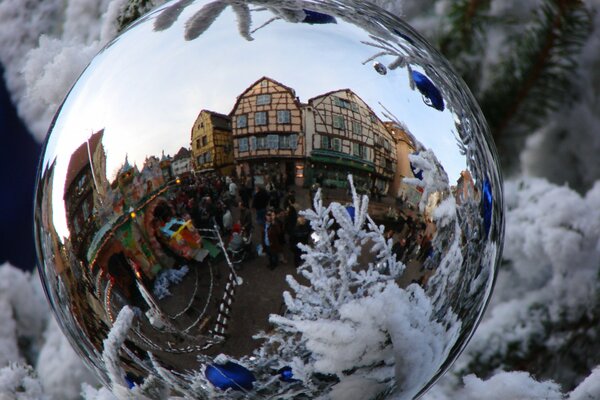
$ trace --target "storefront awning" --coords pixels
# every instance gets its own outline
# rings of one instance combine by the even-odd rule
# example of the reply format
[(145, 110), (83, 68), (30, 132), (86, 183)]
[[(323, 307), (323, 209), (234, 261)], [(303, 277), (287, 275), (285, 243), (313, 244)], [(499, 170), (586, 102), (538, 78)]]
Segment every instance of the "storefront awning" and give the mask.
[(310, 161), (330, 164), (357, 169), (368, 172), (375, 172), (375, 167), (371, 162), (363, 160), (352, 158), (345, 154), (336, 152), (332, 152), (324, 150), (313, 150), (311, 153)]

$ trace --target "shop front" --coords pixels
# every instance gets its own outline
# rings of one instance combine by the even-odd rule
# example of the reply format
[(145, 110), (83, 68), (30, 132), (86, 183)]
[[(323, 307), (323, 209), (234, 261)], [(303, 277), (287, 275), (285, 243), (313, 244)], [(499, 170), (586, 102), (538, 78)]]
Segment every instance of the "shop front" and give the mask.
[(368, 194), (373, 187), (375, 169), (373, 163), (350, 156), (342, 153), (320, 150), (313, 150), (309, 159), (305, 174), (305, 186), (309, 187), (317, 183), (321, 187), (331, 189), (348, 189), (348, 174), (352, 174), (355, 187), (358, 192)]

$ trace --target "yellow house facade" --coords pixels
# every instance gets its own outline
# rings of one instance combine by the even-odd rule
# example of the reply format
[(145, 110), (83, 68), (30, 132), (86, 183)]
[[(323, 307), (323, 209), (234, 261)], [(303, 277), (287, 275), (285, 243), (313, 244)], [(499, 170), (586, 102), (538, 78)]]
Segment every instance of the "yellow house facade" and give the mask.
[(409, 134), (400, 126), (393, 122), (389, 121), (384, 123), (387, 129), (393, 138), (397, 156), (396, 163), (396, 173), (389, 192), (393, 197), (398, 197), (401, 189), (405, 191), (410, 189), (403, 186), (402, 181), (405, 177), (412, 178), (414, 177), (410, 164), (409, 155), (415, 152), (415, 146)]
[(191, 141), (192, 163), (194, 170), (199, 171), (215, 170), (225, 176), (229, 176), (233, 173), (234, 167), (233, 140), (231, 122), (230, 116), (207, 110), (201, 110), (191, 130)]

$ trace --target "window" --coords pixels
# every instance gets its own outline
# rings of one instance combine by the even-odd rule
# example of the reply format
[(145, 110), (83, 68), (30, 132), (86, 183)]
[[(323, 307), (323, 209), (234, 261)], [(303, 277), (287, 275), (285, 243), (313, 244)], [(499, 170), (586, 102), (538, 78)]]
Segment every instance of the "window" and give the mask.
[(340, 151), (341, 149), (341, 140), (338, 138), (333, 138), (332, 141), (332, 149), (336, 151)]
[(257, 148), (257, 140), (255, 136), (251, 136), (249, 142), (249, 146), (251, 151), (255, 151)]
[(297, 149), (298, 143), (298, 136), (297, 134), (293, 134), (289, 136), (289, 144), (290, 148), (294, 150)]
[(289, 124), (291, 119), (290, 111), (288, 110), (278, 110), (277, 113), (277, 123), (282, 124)]
[(210, 151), (208, 151), (204, 153), (204, 158), (205, 162), (211, 162), (212, 160), (212, 152)]
[(265, 149), (266, 147), (266, 139), (263, 135), (263, 137), (257, 137), (256, 140), (256, 148), (259, 149)]
[(248, 150), (248, 138), (240, 138), (238, 142), (240, 152), (247, 152)]
[(264, 112), (256, 112), (255, 115), (255, 125), (259, 126), (262, 125), (267, 125), (267, 113), (263, 111)]
[(288, 135), (283, 135), (279, 137), (279, 148), (284, 149), (289, 149), (290, 147), (290, 136)]
[(339, 129), (344, 129), (345, 127), (344, 119), (343, 116), (334, 114), (333, 117), (333, 127)]
[(321, 136), (321, 148), (324, 149), (329, 149), (330, 145), (329, 138), (328, 136)]
[(260, 84), (261, 87), (264, 88), (268, 87), (268, 82), (265, 78), (265, 80), (262, 80)]
[(271, 135), (267, 135), (267, 147), (270, 149), (278, 149), (279, 147), (279, 139), (278, 135), (272, 134)]
[(353, 155), (358, 156), (360, 156), (360, 144), (355, 142), (354, 144), (353, 142)]
[(372, 113), (369, 115), (371, 123), (376, 123), (377, 121), (377, 117), (373, 114)]
[(247, 115), (245, 114), (243, 115), (241, 115), (237, 116), (237, 128), (246, 128), (247, 126)]
[(256, 97), (256, 105), (258, 106), (263, 105), (267, 105), (271, 103), (271, 95), (269, 94), (261, 94)]
[(202, 146), (206, 146), (208, 142), (208, 140), (207, 136), (202, 136), (201, 141), (202, 139)]
[(362, 126), (359, 122), (355, 121), (353, 121), (352, 124), (352, 132), (357, 135), (360, 135), (362, 132)]
[(197, 157), (197, 163), (198, 165), (202, 165), (204, 162), (203, 154)]
[(358, 107), (357, 104), (346, 99), (341, 98), (336, 96), (335, 98), (334, 96), (334, 104), (339, 107), (347, 109), (350, 109), (354, 111), (358, 111)]
[(359, 151), (360, 157), (364, 159), (368, 159), (368, 149), (367, 147), (363, 145), (359, 145)]
[(201, 146), (201, 141), (202, 140), (198, 139), (196, 141), (196, 148), (202, 147)]

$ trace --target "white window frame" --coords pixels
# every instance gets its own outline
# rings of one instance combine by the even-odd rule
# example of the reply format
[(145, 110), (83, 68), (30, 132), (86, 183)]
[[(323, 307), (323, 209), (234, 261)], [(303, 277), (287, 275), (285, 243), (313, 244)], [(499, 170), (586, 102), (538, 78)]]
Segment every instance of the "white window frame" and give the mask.
[(256, 96), (256, 105), (259, 106), (263, 105), (267, 105), (271, 104), (271, 94), (261, 94)]
[(340, 150), (341, 152), (341, 139), (339, 138), (333, 138), (331, 141), (331, 149), (339, 152)]
[(249, 142), (247, 137), (243, 137), (238, 140), (238, 150), (241, 152), (247, 152), (249, 149)]
[[(247, 114), (237, 115), (236, 124), (237, 128), (246, 128), (248, 125), (248, 118)], [(241, 122), (242, 120), (243, 122), (243, 123)]]
[[(258, 126), (263, 126), (268, 125), (268, 119), (267, 112), (265, 111), (260, 111), (255, 113), (255, 125)], [(265, 116), (264, 117), (264, 118), (261, 117)]]
[(279, 149), (279, 136), (275, 134), (270, 134), (266, 136), (267, 147), (268, 149), (275, 150)]
[(267, 148), (266, 141), (266, 137), (264, 136), (258, 136), (260, 137), (256, 137), (256, 149), (258, 150), (265, 149)]
[(290, 110), (277, 110), (277, 123), (280, 124), (290, 124), (291, 122), (291, 114)]
[(333, 119), (332, 122), (333, 128), (343, 130), (345, 129), (345, 121), (343, 116), (338, 114), (333, 114), (332, 119)]
[(298, 135), (296, 134), (291, 134), (289, 138), (289, 146), (292, 150), (296, 150), (298, 146)]

